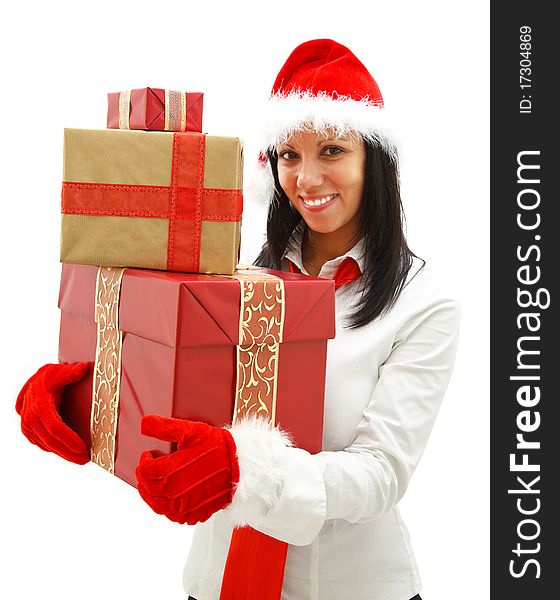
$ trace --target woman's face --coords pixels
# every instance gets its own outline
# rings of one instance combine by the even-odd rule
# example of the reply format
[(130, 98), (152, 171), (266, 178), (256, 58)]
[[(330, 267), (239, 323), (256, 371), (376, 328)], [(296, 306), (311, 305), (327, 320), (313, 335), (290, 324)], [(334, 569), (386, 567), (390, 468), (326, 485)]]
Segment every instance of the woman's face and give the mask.
[(338, 137), (310, 132), (300, 132), (292, 135), (286, 142), (277, 148), (279, 181), (290, 202), (300, 214), (311, 230), (320, 233), (347, 233), (350, 239), (358, 230), (359, 212), (364, 184), (365, 156), (365, 145), (361, 138), (349, 137)]

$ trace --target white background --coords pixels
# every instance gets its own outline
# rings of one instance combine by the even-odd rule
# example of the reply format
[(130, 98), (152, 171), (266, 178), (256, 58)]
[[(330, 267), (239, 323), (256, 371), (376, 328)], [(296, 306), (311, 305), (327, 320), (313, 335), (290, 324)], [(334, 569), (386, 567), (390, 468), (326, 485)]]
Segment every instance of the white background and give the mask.
[[(488, 515), (488, 415), (489, 411), (488, 322), (489, 272), (488, 247), (489, 179), (488, 132), (489, 76), (489, 8), (486, 2), (411, 1), (263, 2), (101, 2), (20, 2), (3, 9), (0, 43), (3, 68), (0, 101), (2, 168), (2, 334), (0, 426), (1, 493), (0, 532), (1, 555), (0, 598), (79, 600), (118, 598), (184, 600), (180, 579), (193, 528), (176, 525), (151, 512), (133, 489), (93, 465), (78, 467), (40, 450), (23, 438), (13, 406), (19, 387), (43, 363), (56, 361), (59, 318), (57, 300), (60, 269), (58, 256), (63, 127), (105, 128), (106, 92), (145, 86), (205, 91), (204, 128), (208, 133), (246, 138), (246, 164), (252, 162), (251, 134), (257, 125), (255, 116), (284, 60), (296, 45), (311, 38), (330, 37), (350, 47), (374, 75), (391, 110), (398, 115), (403, 196), (411, 248), (446, 275), (463, 303), (462, 334), (455, 372), (426, 453), (400, 506), (410, 529), (424, 584), (423, 600), (482, 600), (489, 596)], [(242, 260), (251, 261), (262, 241), (263, 212), (247, 200), (244, 211)]]

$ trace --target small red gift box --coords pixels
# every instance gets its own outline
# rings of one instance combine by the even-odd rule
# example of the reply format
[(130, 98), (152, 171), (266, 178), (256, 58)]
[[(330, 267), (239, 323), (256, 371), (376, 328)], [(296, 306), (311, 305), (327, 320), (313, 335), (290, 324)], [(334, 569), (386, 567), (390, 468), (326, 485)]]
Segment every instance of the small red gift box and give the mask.
[(181, 131), (202, 132), (203, 93), (197, 92), (181, 92), (157, 88), (146, 87), (137, 89), (121, 91), (108, 94), (107, 127), (113, 129), (138, 129), (158, 131)]
[(59, 362), (89, 361), (92, 365), (87, 378), (67, 388), (61, 409), (63, 419), (85, 440), (92, 453), (92, 459), (132, 485), (136, 485), (134, 471), (143, 450), (173, 451), (170, 444), (140, 435), (141, 416), (150, 413), (202, 421), (219, 426), (254, 412), (290, 431), (296, 445), (313, 453), (321, 451), (327, 339), (334, 337), (334, 281), (288, 273), (251, 268), (226, 276), (181, 273), (63, 264), (60, 294), (61, 320)]

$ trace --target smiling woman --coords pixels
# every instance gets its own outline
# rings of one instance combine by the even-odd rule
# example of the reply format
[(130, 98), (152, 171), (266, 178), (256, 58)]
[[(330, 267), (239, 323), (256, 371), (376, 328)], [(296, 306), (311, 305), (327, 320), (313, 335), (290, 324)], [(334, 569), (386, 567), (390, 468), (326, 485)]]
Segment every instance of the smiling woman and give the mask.
[[(264, 493), (273, 469), (278, 497), (266, 511), (253, 510), (248, 525), (289, 545), (281, 597), (315, 600), (419, 600), (420, 581), (407, 530), (401, 518), (397, 506), (422, 455), (451, 374), (457, 341), (458, 304), (429, 267), (409, 250), (404, 234), (396, 149), (389, 131), (382, 97), (374, 78), (350, 50), (331, 40), (312, 40), (296, 48), (278, 74), (269, 103), (270, 114), (265, 124), (258, 171), (265, 201), (269, 203), (266, 242), (254, 264), (335, 279), (336, 295), (336, 339), (329, 340), (322, 452), (312, 456), (295, 448), (276, 449), (269, 465), (265, 459), (257, 471), (249, 471), (240, 459), (240, 480), (249, 477), (254, 485), (246, 503)], [(185, 590), (199, 600), (217, 599), (232, 530), (237, 500), (234, 494), (232, 505), (197, 527), (184, 575)], [(245, 443), (244, 434), (231, 429), (240, 457)]]
[[(335, 139), (324, 133), (300, 132), (292, 135), (294, 145), (301, 144), (303, 139), (315, 140), (317, 154), (322, 143), (331, 140), (324, 148), (334, 158), (324, 158), (314, 166), (316, 180), (310, 182), (325, 185), (325, 177), (344, 187), (344, 194), (338, 192), (334, 199), (340, 198), (337, 211), (324, 210), (324, 219), (314, 218), (323, 212), (305, 204), (304, 199), (313, 197), (305, 194), (305, 188), (298, 191), (298, 178), (293, 176), (302, 160), (293, 150), (279, 154), (276, 150), (268, 150), (267, 157), (270, 163), (274, 194), (270, 206), (267, 224), (267, 241), (255, 264), (276, 269), (293, 269), (285, 259), (285, 251), (294, 232), (302, 229), (302, 260), (305, 264), (305, 272), (315, 276), (321, 272), (321, 267), (336, 257), (344, 255), (360, 242), (358, 247), (361, 254), (360, 273), (364, 291), (351, 319), (355, 327), (367, 324), (391, 306), (405, 282), (415, 256), (409, 249), (405, 238), (395, 150), (391, 148), (385, 149), (370, 135), (361, 136), (351, 132)], [(307, 185), (309, 181), (306, 173), (300, 184)], [(294, 160), (294, 168), (282, 168), (286, 161), (289, 166)], [(313, 165), (308, 163), (305, 168), (309, 171)], [(288, 143), (278, 149), (287, 149)], [(369, 286), (368, 281), (377, 283)]]

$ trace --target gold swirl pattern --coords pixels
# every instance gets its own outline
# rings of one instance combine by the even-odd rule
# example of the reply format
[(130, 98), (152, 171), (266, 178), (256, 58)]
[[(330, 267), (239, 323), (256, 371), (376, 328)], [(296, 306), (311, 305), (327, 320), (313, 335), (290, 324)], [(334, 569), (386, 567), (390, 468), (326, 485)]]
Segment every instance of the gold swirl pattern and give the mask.
[(120, 92), (119, 99), (119, 129), (123, 129), (130, 130), (130, 122), (129, 120), (130, 112), (131, 90), (125, 90)]
[(185, 131), (186, 127), (186, 93), (175, 91), (165, 89), (165, 118), (164, 131)]
[(108, 267), (100, 267), (97, 274), (95, 316), (97, 327), (97, 343), (94, 370), (92, 407), (90, 428), (92, 441), (91, 460), (114, 475), (116, 440), (120, 383), (122, 340), (122, 333), (119, 329), (118, 318), (119, 296), (124, 268)]
[(272, 275), (259, 273), (249, 270), (238, 270), (233, 276), (241, 282), (241, 296), (239, 342), (237, 349), (237, 372), (236, 395), (232, 422), (254, 414), (275, 424), (279, 344), (282, 342), (285, 309), (283, 280)]

